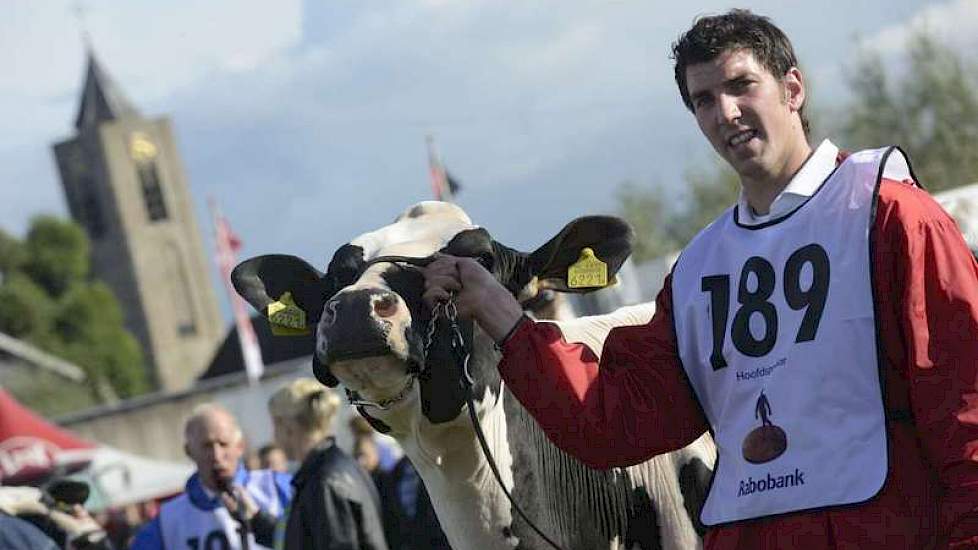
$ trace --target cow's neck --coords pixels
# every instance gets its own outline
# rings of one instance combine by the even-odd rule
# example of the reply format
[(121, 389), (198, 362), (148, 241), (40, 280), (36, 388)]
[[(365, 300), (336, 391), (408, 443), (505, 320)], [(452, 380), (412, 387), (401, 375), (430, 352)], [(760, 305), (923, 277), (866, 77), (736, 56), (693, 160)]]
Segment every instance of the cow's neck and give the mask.
[[(457, 548), (484, 548), (490, 550), (515, 548), (519, 541), (509, 535), (512, 518), (510, 505), (494, 477), (475, 436), (467, 411), (463, 410), (457, 418), (449, 422), (433, 424), (423, 416), (419, 399), (403, 405), (413, 409), (391, 416), (391, 433), (399, 442), (424, 482), (443, 528), (453, 546)], [(484, 395), (475, 396), (478, 416), (500, 474), (508, 488), (513, 488), (512, 459), (507, 440), (507, 423), (501, 396), (502, 387), (486, 388)]]

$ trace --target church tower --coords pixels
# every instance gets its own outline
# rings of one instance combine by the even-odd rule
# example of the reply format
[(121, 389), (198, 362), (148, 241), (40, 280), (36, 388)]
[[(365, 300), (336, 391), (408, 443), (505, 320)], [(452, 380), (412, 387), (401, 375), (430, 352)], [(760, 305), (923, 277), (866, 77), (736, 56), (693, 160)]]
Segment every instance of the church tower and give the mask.
[(93, 53), (89, 51), (87, 71), (75, 125), (76, 137), (54, 144), (54, 152), (71, 217), (83, 227), (91, 241), (92, 275), (110, 286), (123, 308), (126, 326), (141, 342), (151, 375), (162, 390), (186, 389), (207, 366), (223, 335), (223, 325), (209, 275), (209, 263), (195, 216), (193, 203), (167, 117), (147, 118), (141, 115), (102, 70)]

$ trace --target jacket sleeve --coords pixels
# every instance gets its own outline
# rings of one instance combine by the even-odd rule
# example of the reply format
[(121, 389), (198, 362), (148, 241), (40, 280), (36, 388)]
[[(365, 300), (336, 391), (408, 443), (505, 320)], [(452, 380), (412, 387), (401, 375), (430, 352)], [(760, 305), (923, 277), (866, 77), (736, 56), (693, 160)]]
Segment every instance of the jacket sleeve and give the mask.
[(617, 327), (608, 334), (599, 362), (594, 352), (585, 345), (566, 343), (556, 325), (523, 320), (504, 344), (504, 355), (498, 367), (507, 385), (556, 445), (593, 468), (606, 468), (638, 464), (658, 454), (682, 448), (697, 439), (707, 428), (707, 422), (680, 363), (671, 313), (671, 275), (656, 300), (656, 313), (648, 325)]
[(890, 242), (882, 248), (893, 261), (890, 265), (895, 281), (893, 286), (901, 295), (895, 300), (902, 338), (906, 350), (911, 409), (926, 458), (934, 467), (943, 489), (940, 505), (941, 530), (952, 548), (978, 548), (978, 362), (978, 266), (954, 221), (923, 191), (913, 190), (910, 198), (884, 212), (883, 231)]

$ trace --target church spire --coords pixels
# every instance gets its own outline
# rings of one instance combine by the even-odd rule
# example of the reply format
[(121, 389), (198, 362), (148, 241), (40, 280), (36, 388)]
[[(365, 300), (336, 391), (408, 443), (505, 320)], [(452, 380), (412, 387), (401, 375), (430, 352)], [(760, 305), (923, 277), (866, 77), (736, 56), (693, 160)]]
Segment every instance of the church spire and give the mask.
[(88, 66), (75, 126), (80, 130), (84, 128), (92, 127), (102, 121), (113, 120), (129, 115), (139, 116), (138, 111), (129, 101), (115, 84), (102, 69), (91, 48), (87, 48)]

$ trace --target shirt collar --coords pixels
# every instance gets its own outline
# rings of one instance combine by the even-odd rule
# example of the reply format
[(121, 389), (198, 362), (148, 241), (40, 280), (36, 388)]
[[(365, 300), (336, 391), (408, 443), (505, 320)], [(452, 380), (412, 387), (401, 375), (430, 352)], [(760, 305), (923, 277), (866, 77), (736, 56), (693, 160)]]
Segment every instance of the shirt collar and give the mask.
[(813, 195), (836, 167), (839, 148), (825, 138), (784, 189), (775, 198), (767, 215), (757, 215), (749, 205), (742, 189), (738, 201), (738, 220), (746, 225), (756, 225), (779, 217), (791, 211)]
[[(204, 486), (200, 479), (199, 473), (195, 472), (188, 480), (185, 487), (185, 490), (192, 503), (198, 508), (205, 510), (212, 510), (223, 505), (218, 494)], [(245, 486), (249, 479), (249, 472), (239, 463), (236, 470), (232, 484), (237, 485)]]

